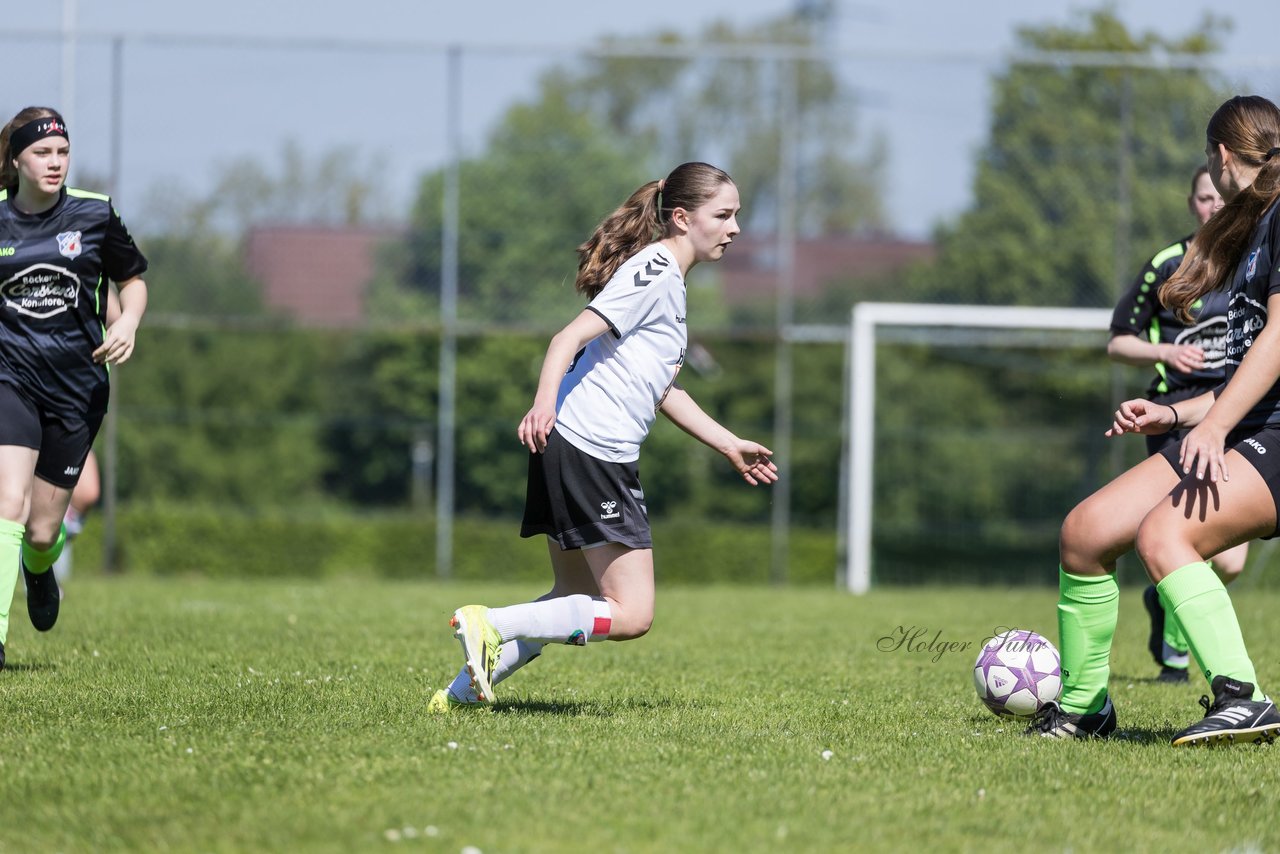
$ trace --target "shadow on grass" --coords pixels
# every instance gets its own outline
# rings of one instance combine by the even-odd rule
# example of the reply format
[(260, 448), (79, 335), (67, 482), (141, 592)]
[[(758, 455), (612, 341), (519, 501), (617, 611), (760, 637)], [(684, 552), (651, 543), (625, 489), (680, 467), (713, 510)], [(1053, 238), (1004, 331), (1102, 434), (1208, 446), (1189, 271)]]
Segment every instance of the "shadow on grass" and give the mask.
[(649, 699), (639, 698), (627, 698), (614, 701), (560, 701), (520, 700), (497, 703), (494, 710), (497, 713), (609, 718), (621, 713), (632, 711), (649, 711), (690, 706), (690, 702), (674, 700), (670, 698)]
[(49, 663), (27, 662), (19, 662), (7, 661), (0, 672), (14, 671), (15, 672), (27, 672), (52, 671), (57, 669), (56, 664)]

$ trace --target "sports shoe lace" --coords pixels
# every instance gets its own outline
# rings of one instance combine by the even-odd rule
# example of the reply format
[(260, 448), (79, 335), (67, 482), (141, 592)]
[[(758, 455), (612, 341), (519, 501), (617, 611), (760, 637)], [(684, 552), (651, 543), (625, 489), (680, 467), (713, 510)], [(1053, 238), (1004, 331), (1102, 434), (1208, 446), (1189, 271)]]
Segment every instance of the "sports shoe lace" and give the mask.
[(1199, 699), (1199, 703), (1205, 711), (1205, 717), (1208, 717), (1218, 710), (1218, 704), (1215, 698), (1215, 702), (1211, 703), (1207, 695), (1202, 695)]
[(1056, 704), (1049, 704), (1036, 713), (1027, 731), (1038, 731), (1044, 733), (1050, 732), (1057, 727), (1061, 718), (1065, 716)]

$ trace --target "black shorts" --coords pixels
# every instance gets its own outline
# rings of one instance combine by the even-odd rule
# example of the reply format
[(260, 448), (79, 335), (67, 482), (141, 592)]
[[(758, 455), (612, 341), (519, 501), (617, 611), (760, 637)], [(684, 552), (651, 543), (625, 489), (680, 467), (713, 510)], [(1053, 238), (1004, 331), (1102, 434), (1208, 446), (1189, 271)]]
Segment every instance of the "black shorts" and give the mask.
[[(1280, 535), (1280, 427), (1264, 427), (1233, 431), (1228, 435), (1225, 445), (1228, 450), (1235, 450), (1259, 472), (1270, 490), (1277, 515), (1277, 529), (1261, 539), (1273, 539)], [(1159, 452), (1182, 478), (1183, 474), (1178, 460), (1180, 444), (1180, 440), (1167, 446)]]
[(32, 448), (39, 451), (35, 472), (38, 477), (56, 486), (71, 489), (77, 484), (85, 461), (102, 422), (102, 415), (90, 416), (84, 419), (65, 418), (47, 412), (18, 389), (6, 382), (0, 382), (0, 446), (8, 445)]
[(521, 531), (522, 538), (543, 534), (553, 537), (564, 551), (615, 542), (636, 549), (653, 548), (643, 492), (639, 479), (637, 462), (617, 463), (602, 461), (578, 450), (553, 429), (544, 453), (530, 453), (529, 460), (526, 502)]

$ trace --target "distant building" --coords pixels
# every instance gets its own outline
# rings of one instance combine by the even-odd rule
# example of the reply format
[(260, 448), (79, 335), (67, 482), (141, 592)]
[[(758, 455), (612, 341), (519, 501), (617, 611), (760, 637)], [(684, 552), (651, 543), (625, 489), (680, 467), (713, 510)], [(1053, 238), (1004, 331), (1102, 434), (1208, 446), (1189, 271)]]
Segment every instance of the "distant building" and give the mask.
[[(263, 284), (264, 305), (307, 325), (355, 326), (364, 320), (364, 300), (375, 269), (375, 252), (382, 243), (398, 238), (399, 231), (387, 227), (267, 226), (253, 228), (247, 239), (246, 269)], [(796, 242), (794, 296), (801, 300), (819, 296), (834, 282), (885, 278), (916, 262), (932, 259), (936, 251), (930, 243), (881, 236), (804, 238)], [(759, 238), (738, 238), (719, 266), (725, 299), (735, 305), (763, 302), (775, 298), (778, 278), (777, 242)]]
[(385, 227), (264, 226), (254, 228), (246, 238), (246, 270), (262, 283), (264, 304), (305, 324), (341, 326), (357, 326), (364, 318), (364, 300), (375, 270), (375, 252), (379, 245), (396, 237), (399, 232)]
[[(823, 293), (832, 283), (860, 279), (883, 279), (915, 263), (931, 260), (936, 251), (932, 243), (906, 240), (885, 236), (829, 236), (816, 238), (802, 238), (797, 241), (794, 258), (794, 294), (797, 299), (813, 298)], [(773, 298), (777, 292), (779, 257), (776, 241), (765, 238), (737, 238), (720, 265), (725, 299), (734, 304), (757, 302)]]

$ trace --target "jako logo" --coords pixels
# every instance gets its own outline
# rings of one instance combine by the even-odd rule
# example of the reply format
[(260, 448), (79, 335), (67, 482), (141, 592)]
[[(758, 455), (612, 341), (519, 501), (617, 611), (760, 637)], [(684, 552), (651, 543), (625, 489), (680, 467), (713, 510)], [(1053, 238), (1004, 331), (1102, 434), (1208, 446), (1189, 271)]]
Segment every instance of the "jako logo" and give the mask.
[(619, 518), (621, 514), (616, 511), (617, 501), (606, 501), (599, 504), (602, 510), (601, 519), (612, 519)]
[(1255, 439), (1251, 438), (1246, 438), (1244, 443), (1252, 447), (1261, 455), (1265, 455), (1267, 452), (1266, 448), (1259, 442)]
[(0, 256), (5, 257), (10, 257), (16, 254), (16, 248), (12, 246), (7, 246), (5, 247), (0, 247)]

